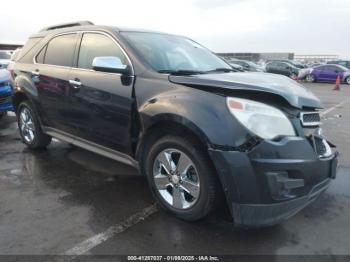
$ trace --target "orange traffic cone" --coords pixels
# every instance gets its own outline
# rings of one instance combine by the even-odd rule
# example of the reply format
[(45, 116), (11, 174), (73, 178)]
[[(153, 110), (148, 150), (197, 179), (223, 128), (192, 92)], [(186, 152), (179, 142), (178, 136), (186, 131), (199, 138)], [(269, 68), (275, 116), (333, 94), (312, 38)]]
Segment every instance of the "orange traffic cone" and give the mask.
[(340, 76), (338, 75), (336, 79), (335, 86), (333, 90), (340, 91)]

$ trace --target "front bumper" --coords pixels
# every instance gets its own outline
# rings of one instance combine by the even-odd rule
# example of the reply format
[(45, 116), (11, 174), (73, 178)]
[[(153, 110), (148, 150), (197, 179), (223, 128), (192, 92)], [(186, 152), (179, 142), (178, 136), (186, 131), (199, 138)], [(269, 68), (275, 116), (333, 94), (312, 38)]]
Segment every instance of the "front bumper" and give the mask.
[(300, 137), (287, 137), (278, 142), (264, 141), (249, 152), (225, 151), (210, 149), (209, 152), (217, 170), (225, 192), (228, 203), (236, 225), (249, 227), (266, 226), (276, 224), (292, 216), (314, 200), (328, 187), (332, 178), (335, 178), (338, 159), (338, 153), (336, 152), (326, 158), (319, 158), (311, 144), (306, 138)]

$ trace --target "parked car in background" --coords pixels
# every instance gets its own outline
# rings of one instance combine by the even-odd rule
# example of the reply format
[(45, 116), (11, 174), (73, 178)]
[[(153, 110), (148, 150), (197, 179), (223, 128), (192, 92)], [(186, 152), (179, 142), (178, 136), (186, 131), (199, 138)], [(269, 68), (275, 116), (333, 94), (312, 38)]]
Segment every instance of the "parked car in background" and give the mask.
[(243, 67), (243, 66), (240, 65), (235, 63), (236, 61), (232, 62), (228, 62), (229, 65), (235, 70), (240, 72), (244, 72), (245, 71)]
[(31, 47), (14, 65), (16, 87), (13, 99), (22, 141), (31, 149), (42, 149), (49, 145), (53, 137), (138, 168), (140, 174), (147, 177), (151, 191), (161, 207), (179, 218), (190, 221), (201, 219), (221, 204), (227, 204), (236, 225), (248, 227), (265, 226), (278, 223), (290, 217), (313, 201), (326, 190), (336, 175), (338, 154), (322, 135), (319, 110), (322, 106), (320, 100), (304, 87), (288, 78), (271, 74), (236, 72), (224, 61), (206, 48), (186, 37), (154, 32), (93, 25), (87, 21), (49, 27), (32, 36), (23, 48)]
[(263, 67), (260, 66), (251, 61), (243, 60), (235, 60), (234, 63), (239, 65), (243, 67), (243, 70), (247, 71), (258, 72), (264, 72), (264, 71)]
[(0, 51), (0, 69), (8, 68), (7, 67), (10, 61), (11, 56), (9, 52), (7, 51)]
[(309, 68), (307, 74), (306, 74), (301, 78), (304, 79), (308, 82), (330, 82), (334, 83), (335, 82), (337, 77), (340, 76), (340, 78), (342, 82), (350, 85), (350, 69), (347, 68), (343, 66), (334, 64), (327, 64), (325, 65), (317, 66), (313, 68)]
[(284, 75), (289, 77), (293, 79), (297, 79), (299, 72), (300, 69), (296, 67), (291, 64), (286, 62), (276, 61), (272, 61), (266, 64), (266, 72), (271, 73)]
[(336, 64), (341, 65), (349, 69), (350, 69), (350, 61), (348, 60), (338, 60), (334, 61), (330, 61), (326, 63), (329, 64)]
[(273, 61), (285, 62), (291, 64), (295, 67), (301, 69), (306, 68), (306, 66), (299, 62), (293, 60), (289, 60), (285, 59), (287, 60), (275, 60)]
[(10, 76), (9, 72), (5, 69), (0, 69), (0, 119), (9, 111), (13, 110), (12, 101), (12, 96), (13, 92), (12, 87), (10, 81)]

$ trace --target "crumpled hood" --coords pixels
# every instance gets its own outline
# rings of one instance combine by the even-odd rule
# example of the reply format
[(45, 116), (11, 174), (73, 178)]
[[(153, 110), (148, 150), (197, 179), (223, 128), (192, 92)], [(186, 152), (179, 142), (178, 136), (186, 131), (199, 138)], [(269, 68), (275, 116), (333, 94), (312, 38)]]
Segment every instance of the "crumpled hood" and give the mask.
[(7, 81), (11, 80), (10, 79), (10, 75), (8, 71), (9, 70), (4, 69), (0, 69), (0, 83)]
[(174, 83), (186, 85), (208, 87), (208, 88), (212, 87), (235, 90), (247, 90), (277, 94), (282, 97), (291, 105), (298, 108), (307, 107), (322, 108), (322, 105), (319, 99), (309, 90), (297, 82), (287, 77), (279, 75), (259, 72), (233, 72), (231, 73), (225, 73), (203, 74), (188, 76), (180, 76), (170, 75), (169, 80)]

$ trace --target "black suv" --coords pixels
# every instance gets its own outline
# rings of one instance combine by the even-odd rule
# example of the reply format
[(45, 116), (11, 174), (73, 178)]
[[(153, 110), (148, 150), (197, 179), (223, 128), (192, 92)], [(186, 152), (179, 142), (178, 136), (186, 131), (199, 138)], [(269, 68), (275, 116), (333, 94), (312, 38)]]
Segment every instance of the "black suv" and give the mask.
[(300, 69), (289, 63), (280, 61), (270, 61), (266, 66), (266, 72), (271, 73), (284, 75), (289, 77), (293, 79), (297, 79), (299, 72)]
[(15, 90), (13, 101), (17, 113), (19, 129), (23, 142), (31, 149), (39, 149), (47, 147), (53, 137), (138, 168), (141, 174), (147, 176), (151, 190), (161, 206), (180, 218), (192, 221), (204, 217), (219, 204), (227, 203), (237, 226), (261, 226), (275, 224), (293, 215), (319, 196), (329, 185), (336, 173), (337, 156), (321, 133), (319, 116), (320, 102), (310, 91), (289, 78), (263, 73), (233, 72), (227, 63), (199, 44), (185, 37), (153, 32), (92, 25), (88, 21), (49, 27), (30, 37), (14, 66)]

